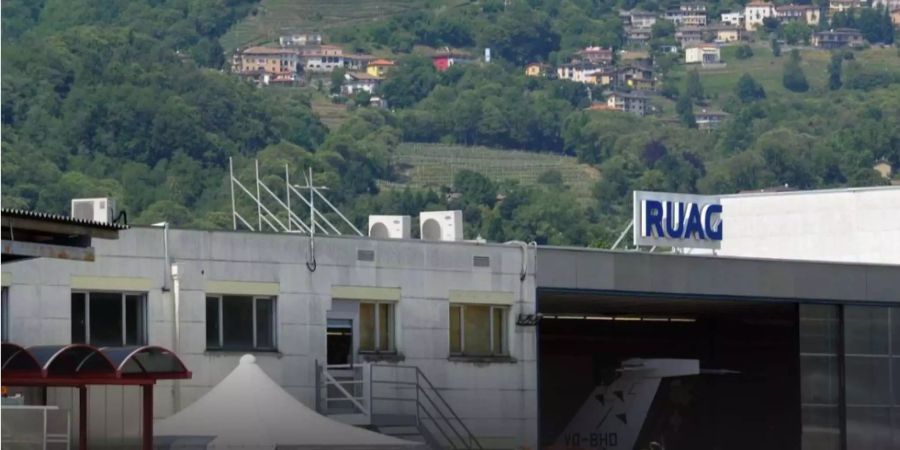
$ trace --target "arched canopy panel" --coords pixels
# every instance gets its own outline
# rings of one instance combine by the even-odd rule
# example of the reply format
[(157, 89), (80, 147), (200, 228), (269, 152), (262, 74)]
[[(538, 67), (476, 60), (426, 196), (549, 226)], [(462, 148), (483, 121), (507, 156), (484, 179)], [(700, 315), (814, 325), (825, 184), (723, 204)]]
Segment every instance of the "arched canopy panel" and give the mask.
[(44, 345), (25, 348), (17, 344), (5, 342), (2, 345), (2, 375), (4, 384), (13, 385), (76, 386), (92, 384), (118, 385), (123, 384), (152, 384), (161, 379), (186, 379), (192, 376), (178, 356), (163, 347), (155, 346), (111, 347), (98, 348), (84, 344), (54, 345)]
[(115, 366), (118, 373), (123, 377), (140, 377), (158, 379), (189, 378), (190, 374), (186, 367), (176, 354), (162, 347), (156, 346), (133, 346), (129, 347), (107, 347), (100, 349)]
[(68, 377), (102, 376), (117, 377), (117, 372), (115, 366), (99, 349), (85, 344), (71, 344), (63, 345), (32, 346), (27, 349), (41, 365), (48, 377)]
[(24, 348), (16, 344), (7, 342), (3, 342), (0, 352), (2, 356), (2, 370), (4, 374), (10, 373), (23, 374), (31, 374), (43, 376), (42, 365), (37, 361), (33, 355)]

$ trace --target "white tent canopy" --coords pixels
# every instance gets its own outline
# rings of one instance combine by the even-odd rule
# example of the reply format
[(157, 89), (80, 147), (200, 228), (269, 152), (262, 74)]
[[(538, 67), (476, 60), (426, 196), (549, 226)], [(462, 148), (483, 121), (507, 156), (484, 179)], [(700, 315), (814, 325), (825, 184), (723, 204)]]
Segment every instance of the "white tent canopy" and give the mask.
[(210, 391), (185, 409), (154, 424), (156, 447), (228, 449), (323, 448), (400, 448), (407, 449), (419, 443), (402, 440), (341, 423), (325, 417), (310, 409), (286, 392), (257, 365), (252, 355), (244, 355), (235, 369)]

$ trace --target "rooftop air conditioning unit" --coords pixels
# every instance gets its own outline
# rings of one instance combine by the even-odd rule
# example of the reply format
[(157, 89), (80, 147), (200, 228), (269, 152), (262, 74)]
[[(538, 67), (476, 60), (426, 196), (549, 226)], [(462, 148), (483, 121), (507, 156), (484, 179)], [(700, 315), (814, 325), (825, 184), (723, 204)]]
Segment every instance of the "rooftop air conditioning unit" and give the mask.
[(112, 223), (114, 219), (115, 209), (115, 200), (108, 198), (86, 198), (84, 199), (73, 199), (71, 202), (71, 217), (78, 219), (106, 223)]
[(461, 210), (452, 210), (450, 211), (441, 211), (421, 212), (419, 217), (421, 237), (422, 240), (439, 241), (459, 241), (463, 240), (463, 219)]
[(411, 236), (411, 220), (410, 216), (400, 215), (370, 215), (369, 218), (368, 228), (370, 237), (381, 239), (409, 239)]

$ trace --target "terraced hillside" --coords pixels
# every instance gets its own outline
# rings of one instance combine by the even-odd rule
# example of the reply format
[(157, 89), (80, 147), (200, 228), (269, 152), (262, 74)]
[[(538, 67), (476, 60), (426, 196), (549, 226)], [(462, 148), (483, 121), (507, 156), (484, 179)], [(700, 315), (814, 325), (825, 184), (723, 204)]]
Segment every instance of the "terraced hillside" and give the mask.
[(433, 0), (262, 0), (255, 12), (237, 24), (219, 40), (222, 46), (227, 52), (239, 46), (276, 40), (279, 35), (303, 31), (325, 31), (332, 27), (349, 25), (354, 23), (382, 19), (405, 11), (431, 6), (445, 2)]
[(404, 185), (419, 187), (449, 186), (454, 174), (460, 170), (466, 169), (476, 171), (495, 181), (516, 180), (524, 184), (535, 184), (539, 176), (547, 170), (555, 169), (561, 173), (565, 184), (572, 190), (573, 194), (580, 198), (589, 198), (591, 186), (599, 179), (599, 171), (585, 164), (579, 164), (575, 158), (543, 153), (493, 149), (485, 147), (470, 147), (440, 144), (404, 143), (397, 148), (394, 155), (394, 162), (406, 179)]

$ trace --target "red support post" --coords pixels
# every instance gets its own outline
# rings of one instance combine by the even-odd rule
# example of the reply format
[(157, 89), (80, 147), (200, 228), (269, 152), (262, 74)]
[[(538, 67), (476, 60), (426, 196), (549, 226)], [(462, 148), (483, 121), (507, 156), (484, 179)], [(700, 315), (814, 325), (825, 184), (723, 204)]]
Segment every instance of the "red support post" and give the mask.
[(142, 450), (153, 450), (153, 384), (142, 385), (143, 397), (142, 403), (143, 408), (142, 419), (143, 424), (142, 429)]
[(88, 393), (86, 384), (78, 387), (79, 393), (79, 450), (87, 450), (88, 436)]

